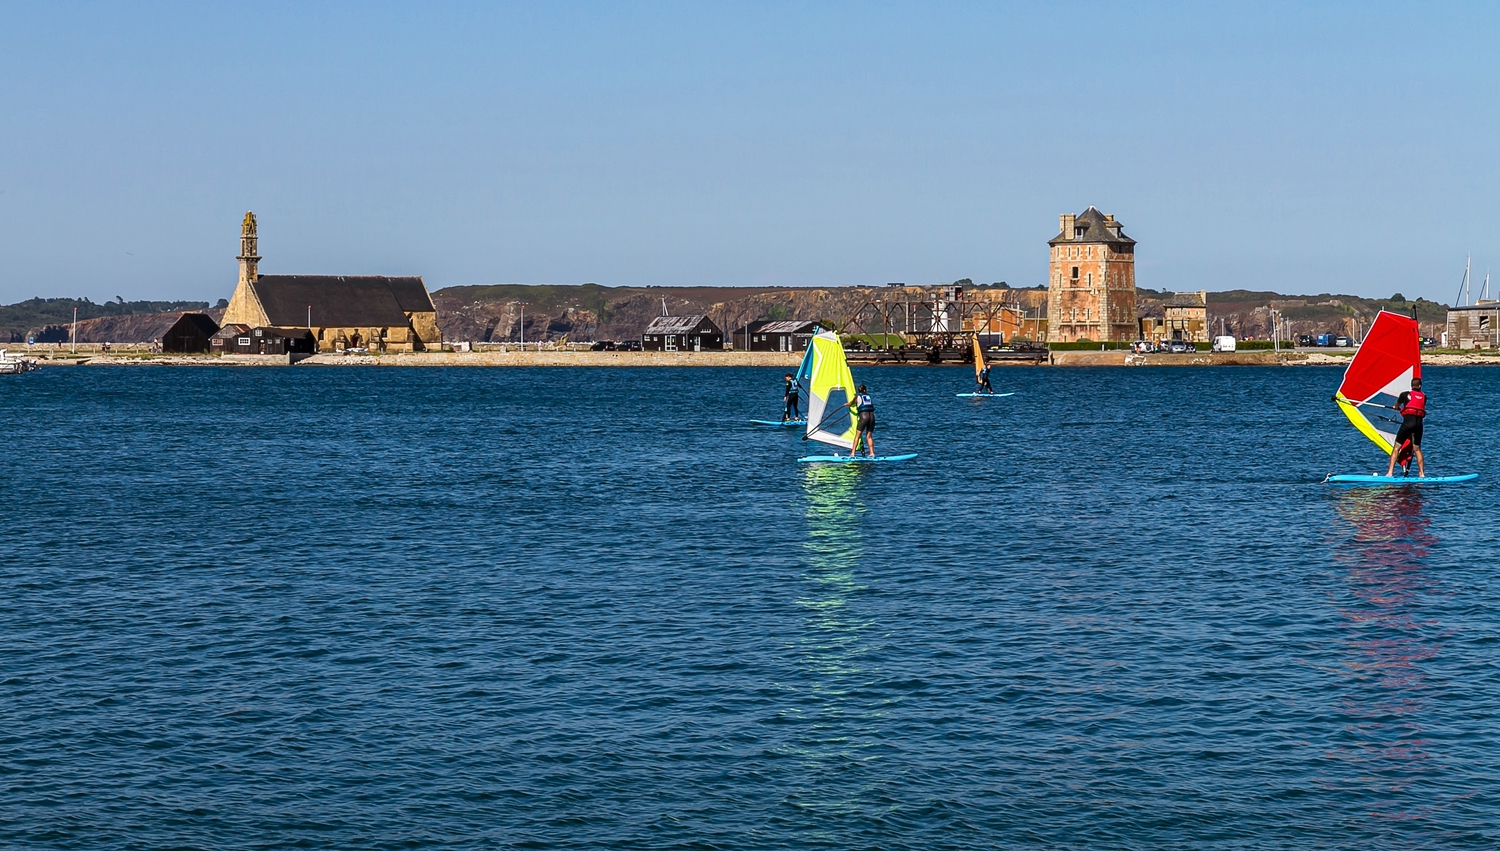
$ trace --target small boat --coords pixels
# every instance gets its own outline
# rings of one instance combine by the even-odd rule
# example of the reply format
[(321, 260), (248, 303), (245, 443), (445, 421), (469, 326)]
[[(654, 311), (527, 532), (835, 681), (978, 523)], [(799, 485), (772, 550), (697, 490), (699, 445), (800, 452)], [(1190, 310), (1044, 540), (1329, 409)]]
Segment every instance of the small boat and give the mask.
[(34, 371), (38, 368), (35, 360), (14, 357), (8, 354), (8, 350), (0, 349), (0, 375), (17, 374)]

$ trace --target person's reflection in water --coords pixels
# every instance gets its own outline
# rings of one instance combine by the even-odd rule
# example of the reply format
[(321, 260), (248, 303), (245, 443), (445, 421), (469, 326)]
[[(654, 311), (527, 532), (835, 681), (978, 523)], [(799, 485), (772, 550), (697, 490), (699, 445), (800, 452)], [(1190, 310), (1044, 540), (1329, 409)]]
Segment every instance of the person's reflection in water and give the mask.
[(1352, 720), (1346, 729), (1352, 742), (1331, 754), (1354, 765), (1366, 790), (1379, 801), (1376, 815), (1393, 819), (1423, 819), (1434, 802), (1417, 797), (1411, 787), (1425, 774), (1440, 770), (1427, 748), (1422, 719), (1429, 687), (1422, 665), (1437, 653), (1435, 645), (1424, 639), (1436, 626), (1417, 617), (1421, 595), (1432, 590), (1424, 569), (1427, 556), (1435, 541), (1423, 510), (1423, 496), (1416, 488), (1378, 489), (1349, 488), (1336, 491), (1335, 511), (1353, 526), (1353, 535), (1334, 540), (1334, 554), (1353, 597), (1340, 608), (1350, 627), (1348, 645), (1353, 651), (1344, 664), (1348, 682), (1341, 710)]

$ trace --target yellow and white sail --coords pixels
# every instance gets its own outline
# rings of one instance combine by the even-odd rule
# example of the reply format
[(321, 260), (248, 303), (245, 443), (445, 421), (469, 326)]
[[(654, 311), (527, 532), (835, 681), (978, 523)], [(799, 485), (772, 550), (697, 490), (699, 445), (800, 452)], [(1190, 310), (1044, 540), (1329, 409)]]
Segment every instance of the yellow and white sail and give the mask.
[(982, 382), (985, 361), (981, 345), (980, 346), (979, 335), (976, 331), (972, 338), (976, 383)]
[(855, 385), (842, 344), (837, 334), (823, 329), (809, 341), (807, 360), (810, 364), (808, 412), (806, 438), (852, 450), (856, 434), (856, 422), (854, 412), (846, 406), (855, 394)]

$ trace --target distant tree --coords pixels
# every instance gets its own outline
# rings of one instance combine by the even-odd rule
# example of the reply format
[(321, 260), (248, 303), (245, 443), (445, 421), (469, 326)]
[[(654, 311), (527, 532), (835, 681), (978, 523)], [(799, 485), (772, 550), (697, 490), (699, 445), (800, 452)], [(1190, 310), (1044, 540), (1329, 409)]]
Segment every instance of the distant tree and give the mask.
[(1406, 298), (1399, 292), (1392, 295), (1392, 296), (1389, 300), (1393, 302), (1406, 302)]
[(995, 287), (1008, 289), (1010, 288), (1009, 284), (1005, 281), (999, 281), (992, 284)]
[(229, 303), (227, 299), (220, 298), (214, 306), (217, 309), (226, 309)]
[(958, 286), (972, 286), (973, 284), (971, 279), (966, 277), (953, 282), (953, 285)]
[(788, 319), (790, 315), (790, 307), (780, 304), (772, 304), (767, 307), (763, 314), (765, 318), (770, 321), (784, 321)]

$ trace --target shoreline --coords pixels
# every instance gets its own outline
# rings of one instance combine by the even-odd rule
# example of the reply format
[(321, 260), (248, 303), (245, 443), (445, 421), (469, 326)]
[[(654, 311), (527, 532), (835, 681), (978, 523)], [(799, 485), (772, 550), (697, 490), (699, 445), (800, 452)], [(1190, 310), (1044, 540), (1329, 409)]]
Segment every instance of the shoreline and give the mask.
[[(801, 362), (801, 352), (608, 352), (547, 350), (522, 352), (431, 352), (370, 355), (319, 354), (310, 356), (262, 355), (168, 355), (127, 352), (72, 357), (36, 358), (38, 366), (179, 366), (210, 367), (324, 366), (337, 367), (371, 366), (388, 367), (769, 367), (795, 369)], [(1052, 351), (1047, 362), (1038, 364), (997, 361), (990, 365), (1005, 368), (1069, 367), (1310, 366), (1347, 366), (1351, 356), (1304, 352), (1257, 351), (1232, 353), (1136, 354), (1126, 351)], [(1500, 366), (1500, 357), (1448, 353), (1424, 356), (1423, 363), (1429, 366)], [(963, 363), (952, 362), (936, 365), (920, 360), (897, 363), (860, 362), (856, 357), (850, 365), (860, 368), (970, 367)]]

